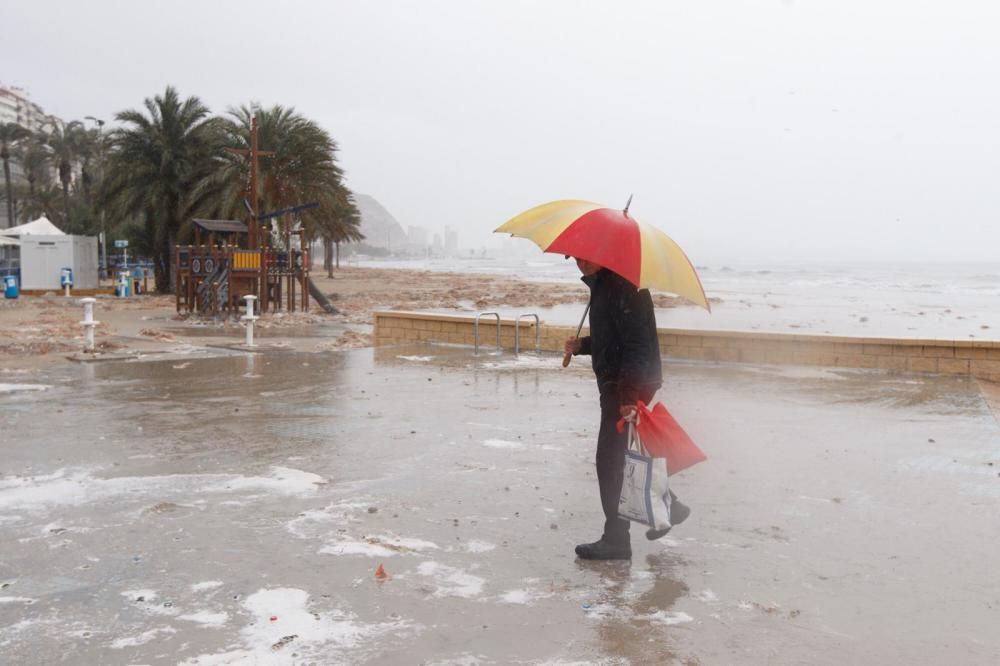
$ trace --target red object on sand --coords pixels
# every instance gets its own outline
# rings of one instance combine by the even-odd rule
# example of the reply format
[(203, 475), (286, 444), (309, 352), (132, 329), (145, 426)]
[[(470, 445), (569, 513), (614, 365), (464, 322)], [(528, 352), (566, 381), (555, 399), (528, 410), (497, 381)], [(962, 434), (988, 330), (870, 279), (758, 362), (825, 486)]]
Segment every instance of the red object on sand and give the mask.
[(382, 564), (380, 564), (374, 574), (375, 578), (380, 581), (388, 579), (389, 577)]
[[(662, 403), (657, 403), (651, 411), (641, 400), (636, 403), (637, 417), (636, 430), (643, 445), (651, 456), (666, 458), (668, 474), (672, 475), (707, 459), (706, 455), (699, 449)], [(618, 431), (623, 433), (626, 419), (622, 418), (617, 425)]]

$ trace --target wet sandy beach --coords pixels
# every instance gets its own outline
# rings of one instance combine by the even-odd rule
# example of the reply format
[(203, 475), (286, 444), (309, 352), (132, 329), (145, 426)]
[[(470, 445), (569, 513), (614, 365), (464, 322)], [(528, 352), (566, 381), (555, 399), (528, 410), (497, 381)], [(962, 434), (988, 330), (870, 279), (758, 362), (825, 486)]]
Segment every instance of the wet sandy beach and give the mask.
[(572, 546), (599, 536), (600, 512), (592, 461), (597, 419), (592, 376), (582, 363), (562, 371), (557, 357), (472, 356), (468, 348), (420, 347), (253, 354), (199, 349), (127, 362), (53, 365), (5, 375), (0, 401), (5, 456), (0, 467), (0, 649), (11, 663), (358, 664), (550, 664), (995, 663), (1000, 657), (1000, 589), (993, 557), (1000, 528), (1000, 454), (997, 422), (974, 381), (857, 371), (668, 363), (662, 398), (711, 459), (674, 478), (674, 488), (693, 508), (692, 517), (661, 542), (650, 543), (635, 529), (632, 563), (577, 562)]

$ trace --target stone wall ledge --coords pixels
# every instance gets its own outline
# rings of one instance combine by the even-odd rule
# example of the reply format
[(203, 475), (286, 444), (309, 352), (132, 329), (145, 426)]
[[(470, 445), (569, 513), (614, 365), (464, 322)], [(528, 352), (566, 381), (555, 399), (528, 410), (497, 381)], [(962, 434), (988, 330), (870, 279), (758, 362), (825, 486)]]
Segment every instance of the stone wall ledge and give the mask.
[[(716, 330), (660, 328), (658, 332), (661, 351), (665, 357), (710, 362), (730, 362), (807, 365), (973, 376), (1000, 381), (1000, 341), (827, 335), (747, 330)], [(442, 313), (423, 311), (386, 310), (375, 312), (375, 345), (433, 342), (473, 345), (475, 340), (474, 327), (476, 315)], [(564, 340), (575, 333), (575, 327), (568, 325), (547, 325), (543, 320), (538, 330), (541, 350), (561, 353)], [(513, 348), (516, 319), (501, 317), (500, 333), (501, 347)], [(496, 317), (480, 318), (480, 344), (491, 344), (495, 341)], [(534, 345), (534, 318), (522, 318), (521, 322), (524, 343)]]

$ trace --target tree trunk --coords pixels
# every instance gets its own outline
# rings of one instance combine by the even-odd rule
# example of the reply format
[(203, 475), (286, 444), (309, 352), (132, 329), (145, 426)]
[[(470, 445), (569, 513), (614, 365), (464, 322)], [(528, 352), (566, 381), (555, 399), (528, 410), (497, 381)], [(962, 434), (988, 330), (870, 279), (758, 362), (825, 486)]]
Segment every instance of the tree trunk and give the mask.
[(70, 214), (68, 181), (64, 181), (62, 184), (63, 194), (64, 216), (64, 226), (67, 232), (72, 231), (69, 224)]
[(174, 234), (168, 230), (165, 238), (159, 239), (158, 238), (154, 268), (156, 291), (161, 294), (167, 294), (171, 293), (171, 269), (174, 256)]
[(323, 238), (324, 254), (324, 268), (326, 269), (328, 278), (333, 278), (333, 242), (331, 238)]
[(339, 269), (340, 267), (340, 244), (339, 240), (336, 244), (336, 268)]
[(91, 204), (91, 192), (92, 178), (88, 170), (88, 165), (86, 162), (82, 165), (81, 172), (81, 181), (83, 192), (85, 205), (89, 208)]
[(7, 226), (10, 227), (15, 226), (14, 211), (12, 195), (12, 190), (9, 160), (9, 155), (3, 155), (3, 165), (5, 181), (8, 216)]
[(162, 294), (166, 294), (170, 292), (170, 277), (171, 253), (168, 247), (160, 247), (157, 252), (154, 261), (154, 276), (156, 291)]

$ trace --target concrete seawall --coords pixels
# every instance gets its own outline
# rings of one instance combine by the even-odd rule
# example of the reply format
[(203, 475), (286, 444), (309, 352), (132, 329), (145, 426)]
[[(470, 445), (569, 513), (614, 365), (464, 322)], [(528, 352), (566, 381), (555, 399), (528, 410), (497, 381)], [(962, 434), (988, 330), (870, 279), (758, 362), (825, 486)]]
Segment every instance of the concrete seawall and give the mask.
[[(788, 364), (871, 369), (972, 376), (1000, 382), (1000, 342), (988, 341), (857, 337), (745, 331), (697, 330), (661, 328), (659, 334), (661, 352), (667, 358), (720, 362)], [(375, 346), (411, 343), (420, 341), (471, 345), (475, 343), (475, 316), (403, 311), (380, 311), (375, 313)], [(538, 333), (539, 345), (542, 351), (561, 352), (565, 338), (576, 333), (573, 327), (551, 326), (541, 322)], [(497, 322), (495, 317), (484, 317), (480, 319), (479, 344), (486, 349), (495, 346)], [(500, 345), (505, 349), (514, 349), (516, 323), (514, 319), (500, 318)], [(536, 332), (534, 319), (520, 320), (520, 349), (534, 349)]]

